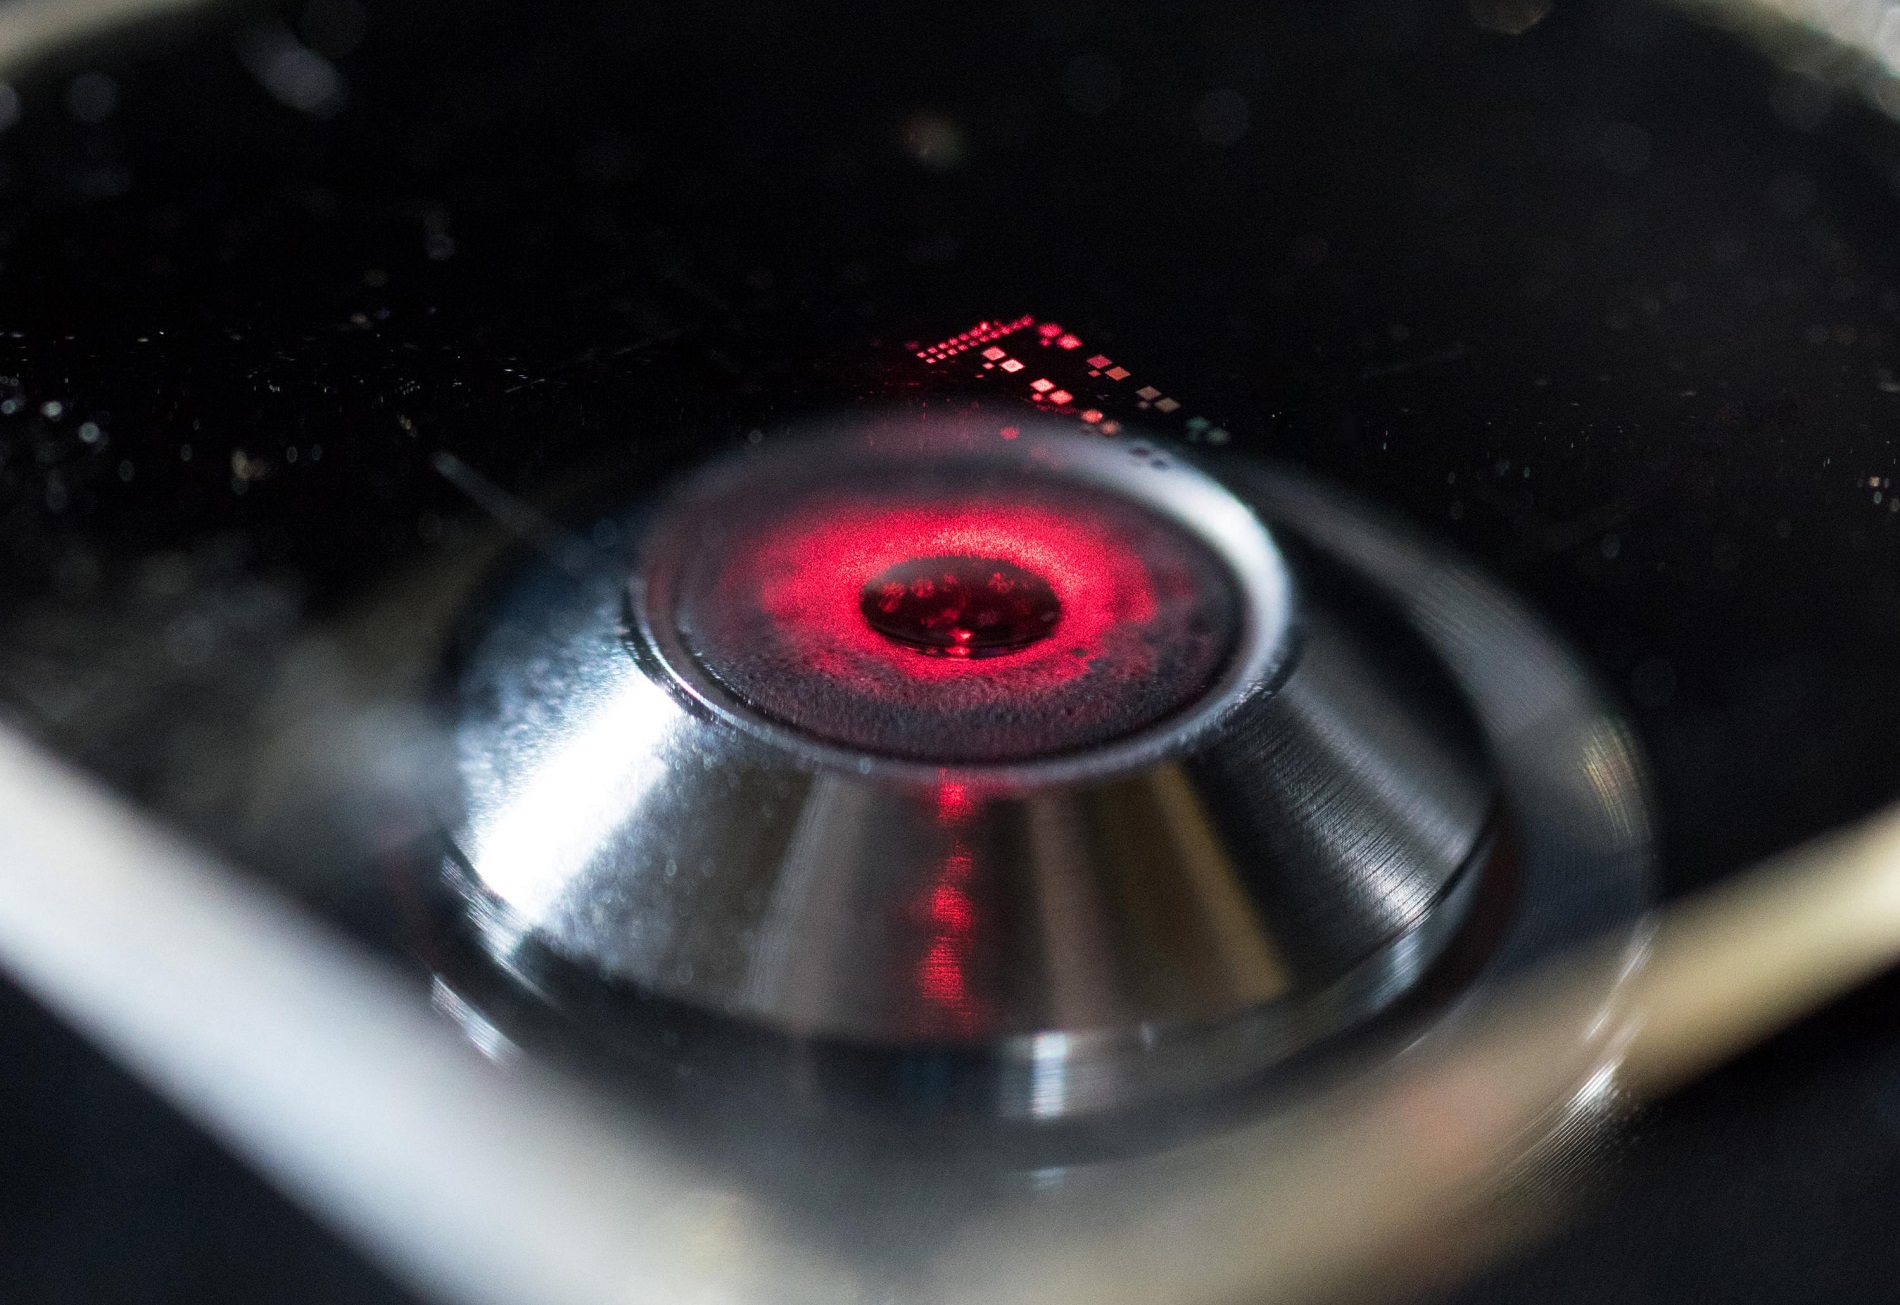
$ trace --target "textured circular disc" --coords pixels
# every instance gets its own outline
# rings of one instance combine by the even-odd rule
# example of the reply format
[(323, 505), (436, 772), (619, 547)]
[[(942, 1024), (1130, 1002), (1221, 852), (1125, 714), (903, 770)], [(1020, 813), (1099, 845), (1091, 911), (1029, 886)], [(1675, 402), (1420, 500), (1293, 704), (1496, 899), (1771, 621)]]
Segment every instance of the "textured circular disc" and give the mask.
[[(1235, 638), (1237, 600), (1232, 579), (1212, 551), (1183, 528), (1109, 489), (1057, 479), (1019, 476), (952, 482), (925, 471), (881, 483), (866, 479), (812, 494), (771, 497), (746, 489), (717, 504), (689, 506), (702, 522), (696, 548), (683, 564), (673, 616), (686, 647), (707, 672), (755, 711), (829, 743), (886, 756), (954, 763), (1019, 761), (1106, 744), (1169, 716), (1202, 696), (1224, 665)], [(962, 572), (993, 600), (943, 602)], [(911, 587), (883, 613), (873, 590), (901, 575)], [(967, 610), (975, 625), (959, 633), (955, 620)]]

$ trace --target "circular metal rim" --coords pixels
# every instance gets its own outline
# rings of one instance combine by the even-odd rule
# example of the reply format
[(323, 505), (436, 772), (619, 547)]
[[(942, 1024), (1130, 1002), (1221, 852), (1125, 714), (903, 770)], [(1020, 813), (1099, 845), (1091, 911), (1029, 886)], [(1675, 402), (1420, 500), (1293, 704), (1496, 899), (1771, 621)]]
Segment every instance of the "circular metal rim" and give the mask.
[[(793, 756), (809, 767), (921, 785), (950, 780), (1010, 791), (1065, 785), (1130, 773), (1186, 752), (1245, 701), (1271, 688), (1295, 661), (1297, 597), (1292, 576), (1269, 530), (1231, 489), (1186, 460), (1163, 452), (1154, 440), (1084, 435), (1025, 427), (1008, 448), (979, 450), (898, 431), (899, 438), (871, 445), (862, 437), (794, 433), (770, 452), (744, 452), (712, 464), (668, 496), (647, 528), (627, 591), (629, 647), (636, 660), (653, 669), (685, 706)], [(870, 467), (885, 459), (918, 454), (987, 461), (1002, 456), (1124, 498), (1160, 516), (1204, 545), (1221, 561), (1234, 585), (1241, 617), (1234, 645), (1214, 683), (1187, 705), (1118, 739), (1066, 753), (999, 763), (930, 763), (830, 743), (755, 710), (718, 682), (689, 650), (666, 614), (674, 604), (666, 532), (675, 514), (732, 489), (771, 467), (763, 458), (782, 459), (821, 443)]]
[(1643, 919), (1653, 897), (1654, 853), (1649, 780), (1637, 741), (1590, 672), (1562, 638), (1505, 587), (1455, 552), (1374, 505), (1307, 473), (1264, 461), (1226, 454), (1206, 460), (1244, 501), (1371, 585), (1401, 613), (1456, 680), (1481, 728), (1519, 845), (1520, 901), (1509, 928), (1471, 988), (1472, 993), (1577, 944), (1623, 931), (1632, 950), (1643, 947)]
[[(1158, 1043), (1139, 1031), (1021, 1034), (1000, 1039), (986, 1050), (998, 1073), (992, 1104), (997, 1118), (1015, 1122), (1071, 1122), (1158, 1107), (1193, 1098), (1196, 1087), (1217, 1094), (1252, 1077), (1284, 1070), (1309, 1050), (1352, 1037), (1402, 1003), (1471, 926), (1479, 900), (1512, 895), (1517, 885), (1503, 878), (1496, 862), (1498, 835), (1489, 831), (1420, 920), (1390, 936), (1352, 968), (1291, 1004), (1276, 1000), (1228, 1018), (1175, 1030)], [(1352, 1012), (1344, 1026), (1332, 1027), (1325, 1015), (1345, 1008)], [(1081, 1082), (1071, 1087), (1064, 1071), (1074, 1068)]]
[[(1446, 666), (1470, 702), (1496, 766), (1513, 854), (1510, 915), (1480, 951), (1457, 962), (1463, 985), (1434, 997), (1428, 1008), (1298, 1045), (1243, 1072), (1233, 1055), (1218, 1056), (1236, 1071), (1223, 1095), (1257, 1100), (1256, 1089), (1338, 1063), (1347, 1048), (1393, 1052), (1420, 1041), (1496, 984), (1574, 944), (1606, 935), (1639, 957), (1642, 913), (1650, 894), (1651, 853), (1646, 782), (1634, 741), (1581, 662), (1513, 595), (1450, 551), (1348, 493), (1282, 467), (1244, 459), (1220, 459), (1215, 468), (1249, 508), (1358, 577), (1399, 611)], [(986, 1048), (990, 1086), (982, 1095), (997, 1122), (1081, 1123), (1102, 1113), (1081, 1106), (1048, 1121), (1006, 1103), (1031, 1104), (1039, 1049), (1032, 1034)], [(536, 947), (514, 959), (534, 972), (515, 975), (560, 1010), (561, 974), (575, 963)], [(1219, 1046), (1259, 1049), (1257, 1039), (1274, 1026), (1271, 1011), (1258, 1009), (1199, 1032)], [(1095, 1037), (1072, 1047), (1075, 1070), (1089, 1075), (1088, 1054), (1115, 1050)], [(1496, 867), (1473, 864), (1452, 886), (1470, 893), (1474, 878), (1490, 879)], [(1621, 985), (1609, 983), (1592, 1011), (1608, 1011)], [(890, 1057), (930, 1056), (941, 1048), (887, 1049)], [(830, 1042), (793, 1038), (792, 1042), (822, 1056)], [(1139, 1091), (1127, 1108), (1161, 1103)], [(600, 1017), (598, 1012), (577, 1025), (583, 1033)]]
[[(1230, 489), (1274, 528), (1284, 528), (1367, 583), (1398, 610), (1446, 667), (1468, 700), (1493, 762), (1515, 852), (1510, 921), (1461, 989), (1426, 1016), (1371, 1030), (1362, 1026), (1291, 1052), (1300, 1064), (1321, 1065), (1348, 1046), (1399, 1049), (1423, 1040), (1500, 984), (1586, 941), (1611, 938), (1631, 957), (1604, 991), (1580, 1037), (1592, 1038), (1646, 948), (1645, 911), (1652, 897), (1653, 854), (1648, 781), (1635, 739), (1565, 642), (1508, 590), (1453, 552), (1382, 511), (1320, 480), (1283, 466), (1231, 455), (1204, 459)], [(1269, 1009), (1244, 1013), (1209, 1034), (1231, 1046), (1272, 1027)], [(1492, 868), (1481, 851), (1446, 891), (1481, 896)], [(1036, 1063), (1033, 1037), (999, 1049), (999, 1059), (1028, 1076)], [(1283, 1060), (1264, 1065), (1256, 1077), (1279, 1082), (1292, 1064)], [(1389, 941), (1373, 958), (1381, 961), (1412, 939), (1409, 932)]]
[[(506, 904), (488, 894), (453, 847), (443, 853), (442, 868), (460, 914), (474, 917), (458, 929), (483, 940), (476, 950), (536, 1000), (570, 1015), (592, 1009), (580, 1023), (611, 1047), (636, 1048), (655, 1031), (683, 1063), (700, 1060), (679, 1028), (713, 1029), (711, 1058), (734, 1064), (730, 1048), (748, 1044), (758, 1063), (784, 1067), (787, 1082), (825, 1083), (838, 1094), (829, 1107), (896, 1107), (902, 1114), (909, 1104), (847, 1083), (854, 1075), (847, 1066), (877, 1063), (893, 1076), (907, 1062), (956, 1065), (955, 1084), (938, 1116), (1009, 1126), (1074, 1128), (1176, 1106), (1214, 1101), (1254, 1080), (1278, 1077), (1330, 1043), (1358, 1040), (1367, 1027), (1403, 1005), (1473, 935), (1486, 934), (1478, 916), (1513, 907), (1520, 888), (1514, 857), (1499, 858), (1501, 843), (1515, 848), (1508, 817), (1492, 826), (1423, 918), (1387, 938), (1359, 963), (1294, 1004), (1273, 1001), (1226, 1018), (1172, 1027), (1009, 1034), (980, 1045), (933, 1043), (885, 1046), (820, 1035), (791, 1033), (750, 1017), (696, 1007), (673, 995), (649, 992), (630, 980), (602, 976), (516, 924)], [(454, 984), (470, 980), (468, 949), (455, 945), (432, 953), (455, 970), (439, 976)], [(594, 998), (637, 1003), (641, 1013), (632, 1024), (603, 1011)], [(1324, 1016), (1345, 1006), (1354, 1009), (1350, 1023), (1337, 1029)], [(1453, 965), (1463, 974), (1482, 969), (1490, 956)], [(644, 1030), (627, 1042), (628, 1028)]]

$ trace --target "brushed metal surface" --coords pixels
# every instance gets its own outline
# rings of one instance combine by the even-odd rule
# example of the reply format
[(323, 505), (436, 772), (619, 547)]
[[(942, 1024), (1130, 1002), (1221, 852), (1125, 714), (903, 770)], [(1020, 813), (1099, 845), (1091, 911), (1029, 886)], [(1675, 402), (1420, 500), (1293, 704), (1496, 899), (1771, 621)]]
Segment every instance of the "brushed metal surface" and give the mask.
[[(1174, 457), (1130, 456), (1129, 443), (1029, 423), (1007, 444), (972, 419), (940, 421), (923, 431), (855, 418), (853, 427), (786, 441), (703, 472), (659, 508), (636, 508), (635, 552), (579, 576), (531, 567), (493, 609), (459, 680), (455, 734), (463, 792), (452, 874), (494, 959), (534, 983), (534, 957), (551, 957), (603, 981), (795, 1039), (873, 1049), (972, 1051), (1001, 1066), (992, 1106), (1009, 1117), (1062, 1118), (1228, 1081), (1365, 1020), (1410, 987), (1461, 923), (1480, 879), (1498, 802), (1479, 733), (1451, 678), (1371, 588), (1314, 557), (1296, 570), (1260, 515), (1215, 479)], [(1087, 493), (1124, 496), (1202, 538), (1227, 566), (1243, 602), (1232, 653), (1214, 685), (1174, 716), (1091, 749), (993, 764), (940, 765), (843, 749), (758, 714), (703, 673), (666, 621), (669, 524), (714, 486), (753, 481), (783, 495), (892, 460), (1059, 475)]]

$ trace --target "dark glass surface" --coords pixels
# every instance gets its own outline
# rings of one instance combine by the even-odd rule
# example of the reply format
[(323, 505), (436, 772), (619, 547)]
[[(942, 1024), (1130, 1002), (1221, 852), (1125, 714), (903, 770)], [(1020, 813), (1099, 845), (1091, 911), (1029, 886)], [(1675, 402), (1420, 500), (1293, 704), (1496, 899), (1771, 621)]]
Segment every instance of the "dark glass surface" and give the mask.
[[(1567, 2), (1520, 38), (1480, 31), (1457, 3), (973, 7), (383, 3), (352, 44), (352, 7), (320, 0), (304, 9), (226, 8), (85, 43), (18, 80), (24, 116), (0, 137), (0, 697), (12, 717), (170, 817), (225, 845), (234, 739), (288, 639), (466, 540), (481, 512), (438, 455), (535, 502), (604, 473), (639, 484), (796, 414), (863, 401), (937, 401), (906, 345), (1025, 311), (1056, 318), (1248, 450), (1329, 473), (1465, 549), (1532, 599), (1625, 698), (1654, 764), (1668, 892), (1686, 891), (1891, 797), (1900, 769), (1900, 525), (1894, 492), (1900, 286), (1895, 127), (1659, 6)], [(1900, 1209), (1900, 1045), (1890, 982), (1799, 1028), (1656, 1111), (1582, 1224), (1467, 1291), (1470, 1300), (1888, 1300), (1887, 1230)], [(7, 1001), (5, 1297), (25, 1301), (388, 1300), (398, 1294), (15, 995)], [(296, 32), (326, 54), (338, 82), (286, 84), (269, 60)]]

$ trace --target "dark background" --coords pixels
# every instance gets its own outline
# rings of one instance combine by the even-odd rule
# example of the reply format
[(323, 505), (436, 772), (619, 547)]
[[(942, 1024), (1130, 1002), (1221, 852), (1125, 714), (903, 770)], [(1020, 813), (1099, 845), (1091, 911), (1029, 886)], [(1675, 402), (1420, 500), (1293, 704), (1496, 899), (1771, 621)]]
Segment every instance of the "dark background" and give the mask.
[[(1564, 630), (1625, 702), (1652, 761), (1668, 896), (1880, 804), (1900, 776), (1900, 518), (1889, 486), (1900, 397), (1900, 227), (1892, 185), (1900, 128), (1663, 7), (1565, 1), (1523, 36), (1499, 35), (1452, 2), (981, 7), (313, 2), (280, 10), (228, 7), (72, 47), (19, 78), (20, 119), (0, 135), (0, 690), (12, 717), (173, 819), (219, 839), (221, 731), (287, 638), (466, 538), (475, 509), (429, 465), (441, 449), (531, 500), (609, 460), (659, 473), (803, 411), (907, 394), (902, 343), (1025, 311), (1059, 319), (1234, 433), (1234, 444), (1329, 473), (1482, 559)], [(1900, 1214), (1900, 990), (1880, 984), (1652, 1111), (1574, 1227), (1458, 1294), (1468, 1300), (1891, 1300)], [(0, 1301), (395, 1301), (397, 1292), (15, 992), (0, 1007)]]

